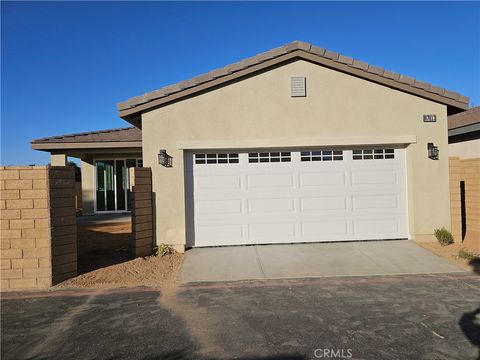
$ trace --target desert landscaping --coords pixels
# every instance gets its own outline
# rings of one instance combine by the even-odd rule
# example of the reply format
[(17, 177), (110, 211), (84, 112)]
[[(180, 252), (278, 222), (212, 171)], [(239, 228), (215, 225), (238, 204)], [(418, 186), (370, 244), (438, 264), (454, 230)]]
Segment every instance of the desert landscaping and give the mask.
[(131, 222), (117, 222), (114, 223), (79, 225), (77, 229), (78, 245), (78, 266), (80, 275), (58, 284), (55, 288), (111, 288), (140, 286), (159, 287), (173, 283), (177, 272), (182, 262), (183, 255), (172, 250), (170, 254), (155, 256), (141, 257), (131, 260), (130, 246), (131, 236)]

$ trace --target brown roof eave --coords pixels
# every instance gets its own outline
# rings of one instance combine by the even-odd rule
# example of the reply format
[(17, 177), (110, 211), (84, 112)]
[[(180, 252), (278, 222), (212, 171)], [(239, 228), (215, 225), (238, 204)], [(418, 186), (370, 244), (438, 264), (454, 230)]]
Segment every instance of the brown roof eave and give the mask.
[[(125, 120), (130, 122), (141, 113), (184, 98), (254, 73), (296, 59), (304, 59), (330, 68), (402, 91), (452, 107), (451, 112), (462, 111), (468, 109), (468, 98), (449, 91), (409, 77), (400, 75), (344, 56), (323, 55), (315, 53), (312, 45), (312, 51), (298, 50), (291, 51), (227, 74), (223, 75), (184, 89), (179, 89), (156, 99), (150, 100), (134, 98), (118, 105), (119, 116)], [(142, 96), (147, 99), (153, 92)], [(130, 108), (125, 106), (131, 102)]]
[(52, 143), (54, 142), (31, 142), (32, 149), (37, 150), (51, 151), (52, 150), (60, 150), (83, 149), (107, 149), (138, 148), (142, 148), (142, 142), (137, 141), (127, 142), (115, 141), (117, 142), (76, 142), (78, 143), (71, 142), (65, 143), (67, 142)]

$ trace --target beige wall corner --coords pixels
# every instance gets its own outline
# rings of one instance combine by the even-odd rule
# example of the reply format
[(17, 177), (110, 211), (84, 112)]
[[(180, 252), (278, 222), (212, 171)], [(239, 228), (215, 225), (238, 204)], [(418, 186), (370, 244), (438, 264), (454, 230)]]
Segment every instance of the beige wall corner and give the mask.
[(463, 159), (473, 159), (480, 158), (480, 139), (471, 140), (454, 143), (449, 144), (449, 157), (459, 157)]
[(91, 157), (85, 157), (81, 159), (82, 200), (82, 215), (89, 215), (94, 214), (95, 208), (94, 209), (95, 185), (95, 181), (94, 177), (95, 171), (93, 161)]
[(432, 230), (432, 234), (416, 234), (412, 235), (412, 240), (419, 243), (435, 242), (437, 241)]
[(51, 166), (66, 166), (67, 164), (67, 155), (63, 154), (51, 154)]
[(171, 245), (171, 246), (176, 252), (181, 253), (185, 253), (186, 250), (185, 245)]

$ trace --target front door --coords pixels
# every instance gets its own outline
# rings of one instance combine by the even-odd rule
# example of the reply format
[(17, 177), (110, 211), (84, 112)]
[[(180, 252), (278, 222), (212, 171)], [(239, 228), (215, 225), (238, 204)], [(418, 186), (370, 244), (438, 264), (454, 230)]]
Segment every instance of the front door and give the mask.
[(117, 159), (113, 160), (98, 160), (95, 162), (96, 170), (96, 212), (126, 211), (130, 210), (130, 198), (129, 183), (128, 168), (137, 166), (141, 166), (141, 160), (133, 159)]

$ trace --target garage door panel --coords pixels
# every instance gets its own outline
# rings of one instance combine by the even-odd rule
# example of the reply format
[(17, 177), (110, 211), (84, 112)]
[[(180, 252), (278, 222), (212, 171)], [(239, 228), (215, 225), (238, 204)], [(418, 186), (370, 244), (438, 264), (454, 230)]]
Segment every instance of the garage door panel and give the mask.
[(305, 152), (305, 156), (296, 151), (286, 149), (291, 153), (290, 162), (249, 162), (249, 154), (237, 151), (239, 162), (232, 164), (192, 164), (192, 170), (186, 170), (186, 175), (193, 178), (186, 181), (187, 186), (191, 186), (191, 196), (187, 195), (189, 240), (191, 246), (212, 246), (221, 245), (356, 240), (408, 238), (405, 164), (404, 149), (395, 149), (395, 158), (383, 159), (352, 159), (352, 150), (345, 149), (333, 162), (328, 152)]
[(305, 237), (315, 238), (321, 240), (327, 238), (329, 238), (333, 235), (341, 235), (346, 236), (348, 233), (348, 226), (347, 221), (316, 221), (314, 222), (306, 222), (301, 224), (302, 234)]
[(269, 223), (249, 224), (249, 234), (252, 239), (270, 239), (274, 241), (279, 238), (294, 238), (295, 234), (295, 224), (291, 223), (286, 223), (280, 224), (276, 223)]
[(347, 211), (347, 196), (325, 196), (323, 197), (308, 197), (300, 199), (300, 208), (302, 212), (315, 211), (323, 211), (340, 210)]
[(203, 201), (199, 200), (195, 202), (195, 213), (200, 215), (205, 214), (240, 214), (242, 211), (242, 200), (217, 200)]
[(215, 245), (215, 242), (212, 242), (212, 240), (225, 239), (233, 239), (241, 241), (243, 237), (243, 232), (241, 224), (235, 224), (227, 225), (216, 225), (196, 226), (196, 235), (197, 239), (200, 243), (205, 242), (209, 245)]
[(208, 176), (196, 176), (195, 178), (194, 187), (199, 190), (204, 189), (239, 189), (241, 183), (240, 176), (229, 176), (223, 175), (225, 176), (214, 176), (216, 177)]
[(292, 188), (294, 181), (292, 174), (267, 174), (263, 175), (257, 174), (259, 175), (251, 175), (247, 176), (247, 180), (248, 188), (254, 189), (257, 188), (273, 188), (277, 187), (288, 188)]
[(373, 185), (371, 184), (380, 185), (394, 185), (398, 183), (397, 174), (396, 170), (388, 170), (382, 171), (376, 170), (378, 171), (352, 171), (352, 185)]
[(331, 172), (329, 173), (304, 173), (300, 174), (300, 187), (314, 187), (337, 186), (342, 186), (346, 185), (346, 172)]
[(398, 233), (400, 224), (398, 219), (369, 219), (367, 220), (353, 220), (354, 229), (355, 234), (394, 234)]
[(281, 212), (294, 212), (294, 200), (290, 198), (284, 199), (254, 199), (248, 200), (248, 208), (249, 212), (253, 214), (258, 213)]
[(376, 211), (379, 209), (398, 209), (399, 203), (398, 195), (394, 194), (392, 195), (388, 195), (368, 194), (370, 195), (354, 196), (352, 197), (353, 201), (353, 209), (356, 210), (372, 209)]

